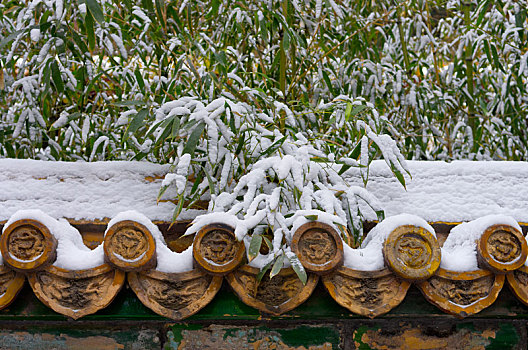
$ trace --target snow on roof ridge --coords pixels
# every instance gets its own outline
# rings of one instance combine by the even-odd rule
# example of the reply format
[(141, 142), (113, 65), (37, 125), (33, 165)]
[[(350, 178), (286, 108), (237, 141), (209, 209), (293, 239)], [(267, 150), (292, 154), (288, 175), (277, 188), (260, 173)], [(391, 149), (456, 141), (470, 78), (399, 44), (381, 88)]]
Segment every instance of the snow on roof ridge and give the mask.
[[(36, 206), (54, 217), (66, 217), (76, 220), (93, 220), (113, 217), (119, 212), (133, 209), (143, 213), (151, 220), (171, 221), (174, 204), (167, 202), (157, 203), (157, 194), (161, 185), (161, 176), (167, 172), (170, 166), (143, 162), (112, 161), (106, 162), (53, 162), (36, 160), (0, 159), (0, 221), (6, 220), (18, 210)], [(407, 191), (402, 187), (394, 177), (384, 161), (372, 161), (367, 189), (376, 196), (383, 205), (387, 217), (407, 212), (416, 214), (429, 222), (456, 222), (469, 221), (491, 214), (501, 214), (511, 216), (520, 222), (528, 222), (528, 166), (527, 162), (509, 162), (491, 161), (487, 162), (457, 161), (449, 163), (438, 161), (407, 161), (413, 178), (407, 180)], [(347, 181), (352, 185), (363, 186), (358, 169), (347, 171)], [(183, 212), (179, 219), (193, 219), (200, 211)], [(377, 220), (375, 214), (365, 209), (366, 220)], [(163, 198), (171, 198), (172, 192), (168, 189)]]

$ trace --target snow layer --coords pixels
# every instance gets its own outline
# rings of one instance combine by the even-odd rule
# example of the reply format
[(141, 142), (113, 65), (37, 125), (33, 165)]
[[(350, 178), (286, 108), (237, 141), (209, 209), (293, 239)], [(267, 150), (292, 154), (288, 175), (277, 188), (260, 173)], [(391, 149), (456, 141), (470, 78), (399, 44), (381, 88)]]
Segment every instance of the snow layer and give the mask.
[[(18, 210), (30, 207), (38, 208), (53, 217), (63, 217), (76, 220), (85, 219), (89, 220), (109, 218), (123, 211), (136, 210), (144, 214), (151, 220), (171, 221), (175, 204), (168, 202), (157, 203), (157, 195), (161, 185), (163, 175), (169, 171), (169, 165), (161, 165), (144, 162), (49, 162), (33, 160), (0, 159), (0, 221), (6, 220)], [(194, 217), (198, 211), (194, 210), (180, 214), (180, 220)], [(164, 197), (170, 198), (171, 192), (167, 191)]]
[[(6, 220), (18, 210), (30, 207), (37, 207), (51, 216), (90, 220), (112, 217), (123, 211), (134, 210), (142, 213), (151, 220), (171, 221), (175, 204), (168, 202), (155, 203), (162, 182), (162, 178), (169, 170), (169, 165), (161, 165), (144, 162), (48, 162), (32, 160), (0, 159), (0, 221)], [(485, 162), (455, 161), (451, 163), (407, 161), (413, 179), (407, 178), (407, 191), (401, 186), (384, 161), (372, 161), (367, 189), (377, 197), (385, 210), (386, 217), (404, 213), (413, 213), (430, 222), (446, 221), (451, 222), (469, 221), (491, 214), (509, 215), (520, 222), (528, 222), (528, 162)], [(350, 185), (363, 186), (359, 170), (353, 168), (346, 173)], [(202, 211), (182, 212), (179, 219), (191, 219)], [(376, 214), (368, 207), (364, 211), (367, 220), (377, 220)], [(175, 194), (168, 190), (163, 197), (169, 198)], [(144, 179), (150, 176), (152, 181)]]
[[(372, 161), (367, 189), (378, 198), (385, 210), (386, 215), (390, 216), (406, 212), (415, 214), (430, 222), (456, 222), (471, 221), (490, 214), (499, 214), (508, 215), (520, 222), (528, 222), (528, 162), (479, 161), (454, 161), (450, 163), (435, 161), (406, 161), (413, 179), (406, 176), (407, 191), (396, 179), (384, 161)], [(353, 168), (346, 173), (350, 184), (361, 185), (362, 181), (358, 169)], [(375, 220), (377, 215), (365, 207), (365, 213), (368, 220)]]
[(167, 273), (177, 273), (189, 271), (193, 269), (192, 245), (181, 253), (171, 251), (166, 244), (162, 234), (156, 225), (144, 215), (134, 210), (118, 213), (108, 224), (108, 228), (121, 221), (132, 220), (144, 225), (151, 233), (156, 243), (157, 265), (156, 270)]
[(104, 264), (104, 255), (103, 246), (101, 245), (92, 250), (84, 245), (81, 234), (64, 219), (56, 219), (38, 209), (30, 209), (28, 210), (22, 210), (18, 211), (12, 215), (4, 226), (4, 230), (11, 224), (16, 221), (24, 219), (31, 219), (39, 221), (47, 227), (52, 235), (56, 238), (58, 243), (56, 251), (57, 257), (53, 265), (68, 270), (81, 270), (93, 268)]
[(376, 225), (369, 233), (363, 242), (360, 248), (354, 249), (344, 243), (344, 265), (355, 270), (366, 271), (376, 271), (384, 268), (385, 264), (382, 249), (385, 241), (391, 232), (399, 226), (404, 225), (413, 225), (418, 227), (422, 227), (431, 233), (436, 237), (434, 229), (424, 220), (417, 216), (409, 214), (401, 214), (389, 217)]
[(451, 230), (441, 250), (442, 255), (441, 264), (441, 268), (454, 271), (462, 272), (471, 271), (479, 269), (477, 261), (477, 242), (486, 229), (493, 225), (500, 224), (509, 225), (522, 232), (520, 227), (513, 217), (502, 215), (488, 215), (470, 222), (463, 223), (458, 225)]

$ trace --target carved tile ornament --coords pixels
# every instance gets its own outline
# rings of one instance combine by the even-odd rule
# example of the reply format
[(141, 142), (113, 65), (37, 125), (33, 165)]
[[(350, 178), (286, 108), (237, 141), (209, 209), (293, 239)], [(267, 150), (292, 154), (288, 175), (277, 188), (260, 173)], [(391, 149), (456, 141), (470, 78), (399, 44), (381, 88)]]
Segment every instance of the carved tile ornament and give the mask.
[(188, 272), (178, 273), (165, 273), (153, 270), (142, 272), (129, 272), (128, 277), (129, 285), (143, 304), (159, 315), (176, 320), (181, 320), (194, 314), (208, 304), (214, 297), (220, 288), (222, 283), (222, 277), (207, 274), (200, 270), (196, 269)]
[(402, 278), (409, 280), (424, 280), (433, 275), (440, 265), (441, 252), (438, 242), (434, 236), (424, 228), (411, 225), (402, 225), (393, 230), (385, 242), (383, 248), (384, 257), (387, 265), (394, 273)]
[(52, 264), (55, 259), (57, 242), (47, 227), (38, 221), (29, 219), (24, 219), (14, 222), (6, 227), (0, 239), (0, 248), (5, 264), (15, 270), (23, 272), (29, 272), (44, 268)]
[(319, 222), (314, 221), (303, 224), (297, 229), (293, 236), (291, 244), (292, 250), (298, 257), (300, 261), (306, 270), (321, 275), (327, 274), (336, 268), (342, 265), (343, 261), (343, 243), (341, 238), (337, 232), (329, 225)]
[(506, 273), (520, 268), (526, 260), (528, 253), (528, 247), (525, 239), (521, 232), (509, 225), (492, 225), (482, 235), (477, 244), (477, 250), (479, 261), (483, 268), (489, 269), (497, 273)]
[(243, 242), (237, 240), (234, 234), (233, 228), (223, 224), (211, 224), (204, 227), (196, 234), (193, 245), (193, 256), (199, 267), (212, 274), (224, 275), (229, 273), (238, 267), (243, 261), (245, 254), (245, 248)]
[(341, 267), (332, 274), (322, 277), (323, 282), (330, 295), (342, 306), (348, 309), (353, 313), (372, 318), (388, 312), (401, 303), (405, 297), (410, 285), (408, 281), (400, 279), (387, 269), (376, 271), (358, 271), (345, 267)]
[(196, 313), (209, 303), (220, 289), (224, 275), (234, 291), (244, 303), (267, 314), (280, 315), (295, 308), (308, 299), (315, 287), (320, 275), (331, 297), (353, 313), (372, 318), (388, 312), (401, 303), (411, 283), (416, 283), (427, 300), (442, 310), (461, 318), (478, 313), (496, 300), (507, 276), (509, 285), (515, 295), (528, 307), (528, 267), (524, 266), (528, 249), (525, 239), (519, 231), (508, 225), (495, 225), (488, 228), (477, 243), (478, 261), (483, 269), (464, 273), (440, 269), (440, 248), (434, 236), (425, 229), (409, 225), (400, 226), (392, 231), (382, 247), (387, 269), (368, 272), (357, 271), (342, 266), (343, 256), (342, 238), (329, 226), (315, 221), (303, 225), (293, 234), (292, 249), (308, 272), (308, 281), (304, 286), (292, 268), (285, 268), (270, 280), (269, 273), (257, 283), (258, 269), (242, 264), (246, 255), (243, 243), (236, 240), (233, 228), (222, 224), (212, 224), (201, 229), (194, 238), (193, 255), (198, 269), (182, 273), (165, 273), (154, 270), (156, 262), (155, 240), (145, 226), (133, 221), (120, 221), (108, 229), (103, 243), (106, 264), (88, 270), (70, 271), (52, 266), (56, 256), (57, 242), (47, 227), (38, 221), (26, 219), (14, 222), (5, 228), (0, 240), (0, 249), (5, 264), (0, 266), (0, 309), (7, 307), (15, 298), (27, 277), (36, 296), (46, 305), (57, 312), (75, 319), (94, 313), (110, 304), (124, 284), (126, 273), (130, 285), (142, 303), (158, 314), (176, 320), (182, 320)]
[(528, 306), (528, 266), (523, 266), (518, 269), (508, 274), (507, 275), (507, 279), (509, 286), (512, 291), (520, 301), (524, 304)]
[(5, 308), (11, 304), (23, 286), (24, 280), (24, 275), (18, 272), (14, 271), (9, 268), (4, 266), (0, 266), (0, 310)]
[(108, 264), (104, 264), (91, 269), (75, 271), (69, 271), (52, 265), (41, 271), (34, 272), (28, 276), (29, 282), (36, 296), (46, 305), (58, 313), (77, 319), (86, 315), (94, 313), (110, 304), (124, 284), (125, 274), (123, 271), (113, 269)]
[(116, 223), (107, 230), (104, 241), (104, 245), (105, 261), (114, 267), (126, 271), (137, 271), (150, 269), (156, 267), (156, 245), (153, 237), (149, 230), (143, 225), (135, 221), (125, 220)]
[(478, 313), (489, 306), (496, 300), (505, 280), (505, 276), (484, 270), (479, 270), (468, 272), (456, 272), (443, 269), (439, 269), (434, 276), (418, 285), (423, 294), (429, 302), (433, 304), (445, 312), (456, 316), (462, 318)]
[(259, 284), (257, 280), (259, 269), (247, 265), (243, 265), (232, 273), (226, 276), (226, 278), (232, 288), (241, 300), (246, 304), (268, 314), (279, 315), (295, 308), (307, 300), (315, 288), (318, 280), (318, 276), (313, 274), (308, 274), (308, 280), (304, 286), (292, 268), (283, 268), (277, 275), (270, 279), (269, 275), (265, 275)]

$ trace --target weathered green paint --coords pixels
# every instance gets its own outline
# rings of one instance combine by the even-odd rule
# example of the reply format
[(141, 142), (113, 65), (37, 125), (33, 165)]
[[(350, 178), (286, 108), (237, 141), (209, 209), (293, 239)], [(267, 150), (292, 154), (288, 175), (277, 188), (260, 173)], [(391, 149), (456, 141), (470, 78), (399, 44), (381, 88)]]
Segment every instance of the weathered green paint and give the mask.
[(364, 350), (370, 350), (371, 348), (370, 346), (364, 343), (363, 342), (362, 338), (366, 331), (370, 329), (378, 329), (373, 327), (361, 326), (354, 331), (353, 336), (354, 345), (359, 349)]
[(163, 348), (176, 349), (183, 344), (193, 344), (191, 348), (206, 349), (204, 341), (214, 339), (216, 344), (225, 344), (228, 349), (244, 348), (244, 344), (251, 344), (263, 348), (320, 349), (369, 349), (384, 346), (396, 348), (403, 340), (420, 344), (465, 344), (470, 347), (493, 349), (528, 348), (527, 331), (528, 308), (519, 302), (505, 286), (497, 300), (491, 307), (476, 315), (461, 321), (442, 312), (427, 302), (417, 288), (411, 287), (403, 303), (389, 313), (372, 320), (354, 315), (334, 301), (320, 284), (309, 299), (296, 309), (282, 316), (276, 317), (261, 315), (259, 311), (242, 303), (225, 283), (213, 301), (198, 313), (183, 322), (175, 322), (157, 315), (143, 305), (129, 288), (125, 287), (108, 308), (77, 321), (71, 321), (40, 303), (27, 284), (10, 308), (0, 311), (0, 348), (21, 349), (71, 348), (78, 345), (87, 348), (86, 344), (105, 349)]
[(496, 332), (495, 337), (490, 337), (490, 344), (485, 348), (491, 350), (511, 349), (520, 344), (521, 337), (520, 337), (518, 329), (514, 325), (510, 323), (500, 323), (499, 325), (500, 329)]
[(42, 327), (39, 326), (26, 329), (20, 329), (12, 330), (4, 329), (0, 330), (0, 349), (40, 350), (45, 349), (77, 349), (81, 350), (90, 349), (127, 349), (136, 350), (158, 348), (162, 345), (157, 330), (140, 327), (134, 327), (126, 329), (113, 328), (85, 327), (81, 329), (77, 327)]
[[(350, 312), (336, 303), (328, 294), (320, 282), (311, 297), (303, 304), (286, 314), (277, 317), (262, 314), (257, 310), (244, 304), (225, 284), (211, 303), (195, 315), (190, 317), (185, 322), (215, 320), (302, 320), (341, 320), (366, 319)], [(130, 288), (126, 285), (109, 306), (93, 315), (86, 316), (81, 320), (137, 320), (170, 321), (156, 314), (142, 304)], [(11, 306), (0, 311), (0, 320), (67, 320), (67, 317), (57, 314), (39, 301), (32, 292), (30, 287), (26, 284)], [(389, 313), (380, 317), (387, 319), (406, 317), (428, 317), (453, 319), (426, 301), (417, 288), (411, 287), (404, 301)], [(489, 308), (470, 318), (475, 319), (501, 318), (512, 319), (528, 319), (528, 308), (518, 301), (506, 286), (501, 292), (497, 301)]]
[(196, 327), (196, 325), (177, 325), (171, 326), (167, 333), (167, 342), (164, 349), (206, 348), (215, 347), (221, 349), (229, 347), (236, 349), (250, 349), (257, 348), (261, 349), (274, 348), (282, 349), (286, 348), (297, 349), (339, 349), (342, 342), (342, 336), (336, 325), (296, 325), (288, 327), (242, 326), (229, 326), (213, 325), (206, 327)]
[(180, 343), (183, 339), (182, 331), (185, 330), (191, 331), (194, 330), (202, 329), (204, 325), (196, 324), (182, 324), (180, 325), (175, 325), (171, 326), (169, 330), (167, 331), (167, 335), (168, 343), (165, 344), (165, 349), (169, 349)]

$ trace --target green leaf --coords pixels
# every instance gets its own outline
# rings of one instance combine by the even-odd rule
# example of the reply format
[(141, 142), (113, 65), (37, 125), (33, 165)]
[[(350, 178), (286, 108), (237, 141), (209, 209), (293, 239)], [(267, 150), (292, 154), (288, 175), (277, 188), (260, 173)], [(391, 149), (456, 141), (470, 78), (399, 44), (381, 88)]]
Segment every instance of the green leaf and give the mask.
[(307, 280), (307, 274), (303, 266), (296, 255), (292, 254), (289, 254), (288, 257), (289, 260), (293, 269), (303, 284), (306, 284)]
[(43, 78), (44, 88), (46, 92), (48, 91), (50, 87), (51, 75), (51, 65), (49, 61), (48, 61), (44, 67), (43, 72)]
[(142, 76), (138, 68), (136, 68), (134, 72), (135, 77), (141, 90), (144, 92), (145, 86), (145, 84)]
[(341, 175), (347, 171), (347, 170), (351, 168), (351, 166), (352, 165), (342, 164), (342, 166), (339, 171), (338, 174), (339, 175)]
[(272, 260), (271, 262), (265, 265), (259, 272), (256, 278), (258, 283), (259, 281), (259, 284), (265, 274), (270, 268), (273, 262)]
[(183, 194), (179, 196), (179, 199), (175, 209), (173, 213), (172, 222), (175, 222), (182, 210), (184, 205), (184, 201)]
[(163, 185), (160, 189), (158, 193), (157, 200), (159, 201), (162, 196), (170, 186), (171, 185)]
[(132, 106), (145, 105), (145, 102), (138, 100), (129, 100), (125, 101), (120, 101), (111, 103), (112, 106), (124, 107), (125, 106)]
[(379, 210), (374, 212), (376, 213), (376, 214), (379, 222), (383, 221), (385, 219), (385, 215), (384, 210)]
[(248, 255), (248, 261), (251, 262), (259, 253), (262, 242), (262, 235), (258, 234), (254, 234), (252, 237), (249, 248)]
[(24, 29), (13, 32), (9, 35), (1, 40), (0, 43), (0, 49), (1, 49), (18, 36), (18, 34), (19, 34), (24, 31)]
[(403, 187), (406, 189), (405, 179), (401, 172), (396, 169), (397, 168), (391, 167), (394, 174)]
[(273, 249), (273, 246), (271, 242), (267, 237), (263, 236), (262, 236), (265, 243), (270, 251), (274, 250)]
[(484, 51), (487, 57), (489, 63), (491, 64), (492, 60), (492, 57), (490, 52), (490, 48), (489, 44), (487, 40), (483, 40), (484, 47)]
[(180, 118), (176, 117), (173, 122), (172, 124), (171, 137), (172, 138), (174, 138), (178, 136), (179, 135), (180, 125)]
[(345, 111), (345, 115), (346, 119), (348, 119), (352, 110), (353, 106), (349, 101), (347, 104), (347, 106)]
[(203, 166), (201, 168), (202, 170), (205, 174), (207, 178), (209, 187), (209, 190), (211, 194), (215, 194), (216, 193), (213, 179)]
[(58, 65), (56, 61), (51, 62), (51, 73), (53, 82), (57, 91), (60, 93), (64, 92), (64, 85), (60, 71)]
[(96, 21), (102, 24), (104, 22), (104, 18), (102, 10), (100, 6), (96, 0), (85, 0), (88, 9), (93, 16)]
[(285, 31), (283, 36), (283, 40), (284, 50), (287, 51), (289, 50), (290, 46), (290, 36), (288, 31)]
[(477, 29), (480, 25), (486, 13), (488, 12), (489, 0), (487, 0), (479, 6), (480, 10), (480, 12), (477, 20), (475, 24), (475, 26)]
[(207, 13), (206, 18), (214, 18), (218, 13), (219, 8), (220, 4), (220, 0), (212, 0), (211, 7), (210, 11)]
[(144, 108), (137, 113), (132, 120), (128, 128), (128, 132), (133, 134), (134, 133), (143, 125), (145, 117), (148, 115), (148, 109)]
[(197, 176), (191, 189), (190, 194), (192, 195), (197, 191), (198, 187), (201, 183), (203, 178), (203, 172), (199, 172)]
[(163, 26), (167, 25), (166, 24), (166, 11), (165, 7), (164, 2), (163, 0), (155, 0), (156, 11), (158, 16)]
[(235, 153), (235, 155), (239, 155), (243, 148), (245, 139), (245, 134), (242, 134), (238, 142), (237, 147)]
[(214, 53), (215, 58), (222, 66), (226, 66), (227, 64), (227, 60), (225, 52), (221, 51), (219, 51)]
[(71, 31), (71, 33), (73, 37), (73, 39), (81, 52), (83, 53), (88, 52), (88, 48), (85, 43), (79, 35), (75, 31)]
[(334, 94), (334, 90), (331, 82), (326, 72), (323, 69), (322, 74), (323, 78), (328, 88), (328, 89), (333, 96)]
[(203, 132), (205, 128), (205, 123), (201, 122), (195, 128), (192, 132), (188, 139), (183, 151), (184, 154), (188, 153), (192, 156), (193, 156), (196, 148)]
[(312, 221), (316, 221), (318, 219), (318, 215), (305, 215), (305, 218)]
[(90, 12), (87, 12), (87, 13), (85, 17), (85, 24), (86, 34), (88, 39), (88, 43), (90, 51), (93, 51), (95, 47), (95, 43), (96, 43), (95, 37), (94, 20)]
[(284, 254), (281, 254), (275, 261), (275, 262), (270, 273), (270, 279), (277, 275), (279, 273), (283, 266), (284, 262)]
[(282, 91), (283, 95), (285, 95), (286, 85), (286, 72), (287, 66), (286, 68), (287, 61), (285, 51), (283, 46), (283, 42), (281, 42), (279, 53), (280, 59), (279, 74), (280, 72), (279, 78), (280, 90)]
[(494, 46), (496, 45), (491, 45), (491, 51), (495, 65), (495, 68), (497, 68), (504, 72), (504, 69), (500, 62), (496, 47)]
[[(350, 118), (358, 114), (369, 107), (365, 106), (367, 105), (355, 105), (357, 106), (353, 106), (348, 115), (346, 113), (345, 115), (346, 121), (349, 121)], [(347, 109), (348, 111), (348, 108)]]
[(283, 137), (275, 142), (267, 149), (263, 152), (264, 157), (265, 156), (269, 155), (274, 152), (283, 144), (286, 139), (286, 136)]

